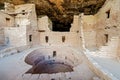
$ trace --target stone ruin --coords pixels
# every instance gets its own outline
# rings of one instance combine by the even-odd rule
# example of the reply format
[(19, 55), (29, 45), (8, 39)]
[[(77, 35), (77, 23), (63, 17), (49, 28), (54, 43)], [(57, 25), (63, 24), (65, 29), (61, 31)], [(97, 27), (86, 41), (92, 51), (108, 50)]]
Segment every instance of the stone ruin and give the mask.
[(52, 22), (47, 16), (43, 15), (39, 17), (37, 17), (34, 4), (26, 4), (18, 5), (14, 6), (13, 4), (5, 3), (5, 10), (1, 10), (0, 13), (0, 20), (1, 18), (0, 25), (0, 80), (119, 80), (120, 78), (120, 51), (119, 46), (120, 48), (120, 15), (119, 17), (120, 9), (120, 0), (106, 0), (105, 4), (102, 7), (95, 15), (85, 15), (82, 13), (78, 15), (74, 15), (73, 23), (71, 25), (70, 31), (68, 32), (63, 32), (53, 31)]

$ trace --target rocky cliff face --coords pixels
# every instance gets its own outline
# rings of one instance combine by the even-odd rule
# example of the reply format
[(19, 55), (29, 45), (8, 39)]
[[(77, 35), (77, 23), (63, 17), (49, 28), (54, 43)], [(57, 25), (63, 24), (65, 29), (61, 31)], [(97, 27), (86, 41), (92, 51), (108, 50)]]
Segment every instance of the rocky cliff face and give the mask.
[(0, 5), (1, 7), (0, 8), (4, 8), (1, 6), (3, 6), (3, 2), (6, 2), (4, 1), (9, 2), (15, 4), (15, 5), (28, 3), (32, 3), (36, 4), (36, 9), (38, 17), (40, 16), (38, 15), (45, 15), (49, 16), (49, 17), (52, 21), (53, 22), (54, 30), (65, 31), (63, 30), (68, 31), (71, 23), (73, 19), (73, 15), (76, 14), (78, 14), (84, 12), (84, 14), (89, 15), (89, 14), (93, 14), (97, 13), (97, 12), (101, 7), (104, 4), (105, 0), (0, 0), (1, 5)]

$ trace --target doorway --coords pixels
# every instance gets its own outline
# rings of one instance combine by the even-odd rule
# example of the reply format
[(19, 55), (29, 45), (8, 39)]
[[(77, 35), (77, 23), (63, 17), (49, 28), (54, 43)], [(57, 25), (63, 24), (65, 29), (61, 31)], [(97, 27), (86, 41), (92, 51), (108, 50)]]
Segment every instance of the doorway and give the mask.
[(108, 34), (104, 34), (105, 36), (106, 44), (108, 41), (109, 35)]
[(65, 40), (65, 36), (62, 36), (62, 41), (64, 44)]
[(49, 37), (47, 36), (45, 36), (46, 43), (48, 43)]

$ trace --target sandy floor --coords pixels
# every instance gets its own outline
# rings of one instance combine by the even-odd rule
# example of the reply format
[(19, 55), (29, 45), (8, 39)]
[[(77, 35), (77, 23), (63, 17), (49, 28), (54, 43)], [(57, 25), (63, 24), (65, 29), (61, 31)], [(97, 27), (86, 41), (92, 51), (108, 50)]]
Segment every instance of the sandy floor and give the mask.
[(0, 59), (0, 80), (15, 80), (16, 76), (17, 76), (24, 73), (24, 72), (30, 68), (32, 67), (28, 65), (24, 62), (24, 60), (23, 59), (25, 54), (28, 52), (34, 50), (32, 49), (28, 50), (27, 50), (18, 54), (16, 54), (3, 58)]
[[(16, 54), (0, 59), (0, 80), (25, 80), (22, 78), (23, 79), (18, 79), (18, 77), (22, 75), (30, 69), (31, 67), (32, 66), (28, 65), (24, 62), (25, 56), (27, 56), (27, 54), (28, 54), (32, 51), (38, 48), (32, 48), (30, 49), (29, 49), (25, 51), (18, 54)], [(88, 67), (86, 63), (83, 61), (83, 63), (76, 67), (75, 70), (76, 72), (69, 73), (70, 75), (66, 74), (65, 76), (67, 77), (67, 75), (68, 75), (70, 79), (71, 76), (71, 80), (79, 80), (77, 79), (84, 80), (92, 80), (93, 77), (96, 76)], [(30, 80), (37, 80), (38, 78), (39, 77), (40, 79), (38, 80), (42, 80), (45, 78), (41, 78), (43, 76), (41, 75), (42, 76), (38, 75), (32, 75), (31, 79), (30, 77), (28, 75), (30, 74), (26, 75), (29, 77), (27, 78), (30, 78)], [(61, 80), (67, 80), (67, 78), (62, 78), (61, 76)], [(50, 78), (48, 79), (48, 78), (44, 80), (50, 80), (52, 78), (48, 76)], [(70, 50), (67, 48), (66, 48), (66, 49)], [(60, 51), (62, 51), (61, 49)], [(36, 77), (37, 79), (35, 79)], [(59, 74), (58, 75), (59, 77)]]

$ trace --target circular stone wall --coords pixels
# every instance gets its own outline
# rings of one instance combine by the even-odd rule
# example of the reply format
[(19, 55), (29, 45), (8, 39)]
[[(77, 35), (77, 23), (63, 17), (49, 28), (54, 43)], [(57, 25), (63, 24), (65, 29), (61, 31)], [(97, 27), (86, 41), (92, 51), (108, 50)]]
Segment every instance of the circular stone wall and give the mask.
[(46, 73), (50, 74), (52, 73), (67, 72), (72, 72), (74, 67), (81, 63), (81, 58), (77, 56), (79, 55), (74, 54), (75, 52), (71, 50), (66, 48), (64, 49), (65, 48), (61, 48), (49, 47), (51, 48), (46, 48), (38, 49), (33, 51), (29, 54), (26, 56), (25, 61), (27, 64), (32, 65), (32, 68), (25, 73), (37, 74), (41, 74)]

